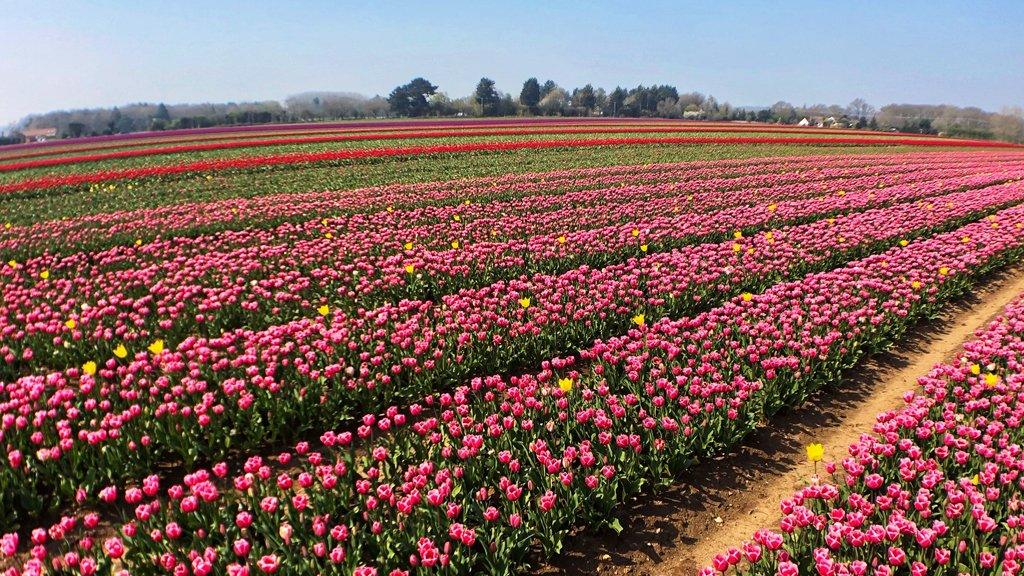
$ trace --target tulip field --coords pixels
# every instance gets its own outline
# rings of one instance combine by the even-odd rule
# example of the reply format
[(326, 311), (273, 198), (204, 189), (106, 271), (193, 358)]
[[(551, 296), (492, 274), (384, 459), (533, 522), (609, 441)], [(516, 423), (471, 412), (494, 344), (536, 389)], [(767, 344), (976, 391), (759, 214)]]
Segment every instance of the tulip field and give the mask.
[(757, 530), (750, 540), (719, 554), (700, 575), (711, 576), (736, 569), (737, 574), (1019, 574), (1024, 560), (1024, 548), (1019, 537), (1024, 524), (1021, 512), (1021, 395), (1024, 341), (1024, 299), (1017, 299), (952, 362), (939, 365), (921, 378), (922, 390), (905, 398), (906, 407), (879, 415), (873, 431), (849, 448), (850, 457), (824, 467), (829, 479), (817, 479), (780, 504), (784, 515), (777, 528)]
[[(778, 413), (842, 382), (845, 373), (1024, 257), (1024, 148), (998, 142), (737, 123), (567, 119), (525, 120), (364, 122), (186, 130), (0, 147), (0, 566), (4, 574), (159, 575), (341, 574), (359, 576), (521, 574), (559, 553), (574, 531), (621, 531), (615, 515), (628, 498), (673, 482), (680, 472), (731, 448)], [(900, 409), (882, 414), (842, 461), (830, 464), (781, 506), (781, 522), (720, 553), (701, 575), (1019, 574), (1024, 568), (1024, 414), (1024, 300), (1018, 300), (950, 362), (933, 368)]]

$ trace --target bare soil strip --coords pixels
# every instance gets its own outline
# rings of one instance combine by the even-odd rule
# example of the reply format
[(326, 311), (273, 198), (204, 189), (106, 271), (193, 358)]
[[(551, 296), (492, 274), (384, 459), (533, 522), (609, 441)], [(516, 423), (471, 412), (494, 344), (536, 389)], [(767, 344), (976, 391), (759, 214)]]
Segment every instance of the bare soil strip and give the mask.
[(754, 433), (735, 451), (694, 467), (678, 478), (671, 487), (646, 494), (627, 504), (620, 515), (625, 529), (620, 535), (584, 531), (570, 541), (564, 554), (538, 570), (537, 574), (626, 574), (644, 576), (693, 575), (717, 553), (750, 537), (757, 528), (777, 526), (780, 500), (788, 497), (815, 472), (805, 455), (805, 446), (813, 441), (824, 445), (826, 461), (845, 458), (847, 447), (865, 433), (869, 433), (878, 413), (901, 406), (904, 393), (915, 389), (917, 380), (935, 364), (951, 359), (974, 334), (1002, 311), (1003, 307), (1024, 291), (1024, 267), (1016, 266), (993, 277), (968, 298), (948, 307), (941, 319), (921, 324), (888, 353), (860, 364), (838, 388), (822, 390), (801, 407), (781, 412), (770, 424)]

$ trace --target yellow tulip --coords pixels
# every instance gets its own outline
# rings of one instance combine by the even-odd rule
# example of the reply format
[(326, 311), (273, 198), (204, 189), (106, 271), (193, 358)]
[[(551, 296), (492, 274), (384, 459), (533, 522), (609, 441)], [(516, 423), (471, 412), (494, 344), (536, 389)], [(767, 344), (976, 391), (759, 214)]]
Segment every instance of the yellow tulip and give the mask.
[(963, 236), (961, 240), (963, 244), (964, 243), (969, 243), (970, 241), (970, 240), (969, 236)]
[(518, 300), (518, 302), (521, 307), (525, 309), (530, 307), (531, 305), (531, 300), (529, 297), (525, 297)]
[(161, 354), (164, 350), (164, 341), (161, 339), (157, 339), (152, 343), (148, 346), (148, 350), (155, 355)]
[(91, 376), (95, 374), (97, 370), (97, 366), (96, 362), (92, 361), (88, 361), (82, 365), (82, 369), (84, 373)]
[(328, 220), (327, 218), (323, 218), (321, 221), (321, 224), (325, 226), (328, 224)]
[(632, 231), (632, 236), (634, 237), (638, 237), (640, 233), (639, 229), (635, 228)]
[(643, 314), (637, 314), (639, 315), (635, 315), (632, 319), (632, 322), (638, 326), (642, 327), (645, 323), (645, 315)]
[(742, 250), (742, 246), (738, 243), (733, 243), (732, 248), (734, 253), (738, 253)]
[(990, 373), (985, 375), (985, 382), (986, 386), (990, 387), (994, 387), (999, 381), (999, 376)]
[(412, 250), (414, 246), (413, 242), (407, 242), (404, 244), (404, 248), (407, 250)]
[(814, 462), (818, 462), (822, 460), (824, 455), (824, 448), (822, 444), (818, 443), (813, 443), (806, 446), (806, 451), (809, 461)]
[(76, 320), (72, 318), (73, 319), (68, 319), (64, 324), (67, 328), (72, 330), (76, 328), (77, 324)]
[(453, 217), (454, 221), (459, 222), (461, 219), (459, 215), (457, 214), (456, 213)]
[(8, 223), (5, 223), (5, 229), (9, 229), (13, 226), (12, 225), (10, 222), (6, 222)]
[(561, 390), (566, 393), (571, 391), (573, 387), (573, 383), (572, 379), (568, 378), (562, 378), (558, 380), (558, 385)]
[(8, 266), (15, 269), (18, 267), (18, 263), (16, 260), (12, 259), (8, 261)]
[(565, 244), (566, 242), (566, 237), (563, 235), (557, 238), (558, 243), (561, 244)]
[(405, 269), (406, 273), (411, 274), (413, 273), (415, 269), (414, 265), (410, 264), (409, 264), (405, 266)]
[(128, 355), (128, 351), (124, 344), (119, 344), (114, 350), (113, 352), (116, 357), (120, 359), (124, 359)]
[(909, 241), (905, 239), (901, 239), (899, 243), (901, 247), (906, 247), (909, 243)]
[(979, 375), (981, 371), (981, 366), (977, 364), (973, 364), (970, 366), (970, 370), (971, 374), (975, 375)]
[(388, 206), (386, 210), (389, 212), (389, 213), (394, 211), (394, 207), (392, 206)]
[(39, 277), (44, 280), (48, 279), (50, 274), (48, 270), (44, 269), (39, 273)]
[(648, 246), (647, 244), (643, 244), (640, 246), (640, 250), (644, 253), (648, 252)]
[(739, 239), (743, 238), (743, 234), (741, 230), (735, 230), (733, 234), (733, 238), (735, 239)]
[(330, 307), (329, 306), (325, 304), (317, 308), (317, 312), (322, 316), (326, 316), (328, 315), (330, 311)]
[(940, 267), (938, 273), (939, 271), (940, 276), (945, 276), (949, 274), (949, 268), (944, 266)]
[(327, 232), (325, 235), (326, 238), (329, 239), (333, 239), (333, 235), (331, 232)]
[(776, 211), (777, 209), (777, 205), (773, 203), (771, 204), (769, 204), (767, 208), (770, 213), (772, 213)]
[(744, 292), (741, 297), (744, 302), (749, 302), (752, 300), (753, 296), (751, 293), (747, 292)]
[(922, 285), (920, 281), (915, 280), (911, 283), (912, 289), (916, 290), (920, 289)]
[(460, 246), (460, 244), (458, 240), (450, 242), (453, 249), (458, 249)]

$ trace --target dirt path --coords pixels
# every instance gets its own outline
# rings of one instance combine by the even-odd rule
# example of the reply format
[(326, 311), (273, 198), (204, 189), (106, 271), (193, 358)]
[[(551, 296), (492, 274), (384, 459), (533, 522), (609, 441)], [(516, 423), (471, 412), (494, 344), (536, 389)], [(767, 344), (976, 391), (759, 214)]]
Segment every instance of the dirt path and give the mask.
[(713, 555), (750, 537), (758, 527), (774, 527), (779, 517), (779, 502), (787, 497), (813, 473), (813, 466), (806, 461), (805, 446), (813, 441), (824, 445), (826, 460), (844, 458), (848, 446), (872, 427), (877, 413), (900, 406), (904, 392), (915, 388), (917, 379), (937, 363), (949, 359), (1016, 296), (1024, 292), (1024, 267), (1018, 266), (990, 279), (970, 297), (950, 307), (941, 319), (922, 324), (887, 355), (861, 363), (839, 389), (823, 390), (799, 408), (780, 413), (768, 426), (751, 435), (736, 451), (699, 465), (681, 476), (670, 488), (640, 497), (624, 506), (622, 535), (582, 533), (570, 542), (564, 555), (538, 570), (537, 574), (622, 574), (654, 576), (694, 575), (701, 566), (709, 564)]

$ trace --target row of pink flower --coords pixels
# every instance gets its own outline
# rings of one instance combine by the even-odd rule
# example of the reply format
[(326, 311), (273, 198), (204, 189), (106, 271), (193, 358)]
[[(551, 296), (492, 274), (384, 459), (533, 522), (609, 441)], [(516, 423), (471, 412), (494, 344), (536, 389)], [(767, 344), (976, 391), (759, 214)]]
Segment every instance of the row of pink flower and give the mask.
[[(142, 162), (132, 162), (132, 166), (148, 166), (167, 163), (158, 156), (190, 154), (233, 149), (372, 141), (381, 141), (423, 139), (453, 139), (467, 137), (525, 137), (550, 135), (635, 134), (686, 134), (727, 131), (716, 127), (623, 126), (585, 127), (573, 126), (529, 128), (494, 128), (459, 130), (434, 130), (378, 132), (368, 131), (356, 133), (250, 139), (236, 139), (231, 141), (199, 142), (108, 151), (92, 151), (82, 154), (70, 154), (46, 158), (24, 159), (13, 162), (0, 162), (0, 173), (30, 171), (33, 176), (68, 173), (67, 169), (54, 168), (75, 164), (72, 170), (84, 167), (89, 163), (115, 161), (142, 158)], [(750, 127), (733, 127), (729, 132), (750, 132)], [(883, 144), (892, 134), (885, 134), (879, 143)], [(837, 132), (821, 132), (836, 136)], [(19, 174), (15, 176), (25, 178), (26, 174)]]
[(714, 145), (723, 146), (742, 145), (847, 146), (851, 147), (904, 146), (936, 148), (1021, 149), (1022, 145), (996, 141), (962, 140), (939, 138), (892, 138), (833, 136), (807, 137), (786, 135), (777, 137), (756, 135), (752, 136), (610, 137), (600, 138), (538, 139), (458, 143), (444, 143), (398, 147), (356, 148), (203, 159), (182, 163), (48, 175), (0, 184), (0, 194), (39, 193), (54, 193), (87, 185), (116, 183), (142, 179), (165, 178), (232, 172), (397, 157), (415, 157), (448, 154), (475, 154), (563, 148), (570, 150), (583, 148), (662, 145)]
[[(683, 122), (679, 121), (596, 118), (582, 119), (533, 118), (500, 119), (418, 120), (398, 121), (393, 120), (266, 124), (168, 130), (157, 132), (140, 132), (82, 137), (71, 140), (55, 140), (3, 146), (0, 151), (3, 157), (22, 157), (31, 154), (54, 154), (66, 151), (83, 151), (114, 146), (145, 146), (168, 141), (186, 141), (247, 138), (254, 134), (265, 136), (276, 135), (298, 135), (311, 133), (416, 130), (445, 128), (454, 131), (484, 127), (492, 127), (588, 125), (662, 125), (737, 126), (726, 122)], [(763, 125), (769, 131), (795, 132), (794, 127)]]
[[(758, 203), (775, 196), (784, 198), (794, 193), (823, 194), (844, 188), (896, 184), (901, 176), (910, 182), (975, 173), (990, 172), (1012, 166), (1003, 161), (985, 159), (978, 162), (959, 162), (955, 164), (915, 163), (872, 169), (861, 167), (759, 173), (748, 175), (722, 175), (676, 182), (679, 172), (664, 173), (668, 182), (618, 183), (613, 187), (585, 179), (575, 181), (579, 190), (565, 192), (559, 185), (547, 193), (522, 197), (518, 194), (509, 199), (495, 198), (469, 205), (466, 200), (453, 203), (312, 219), (265, 230), (228, 231), (196, 238), (175, 237), (124, 250), (76, 254), (68, 259), (46, 255), (23, 262), (28, 276), (45, 268), (51, 272), (104, 263), (111, 258), (108, 267), (122, 268), (128, 263), (151, 264), (168, 258), (190, 257), (210, 252), (224, 252), (261, 245), (273, 246), (323, 238), (329, 232), (338, 243), (354, 243), (356, 234), (365, 236), (364, 245), (351, 247), (354, 255), (367, 255), (370, 246), (383, 253), (399, 252), (406, 241), (421, 246), (449, 248), (451, 239), (490, 240), (496, 231), (502, 237), (535, 235), (580, 227), (577, 219), (596, 218), (599, 210), (626, 211), (623, 221), (637, 218), (634, 203), (661, 198), (675, 201), (665, 209), (703, 210), (738, 203)], [(513, 214), (536, 215), (555, 222), (534, 225), (524, 218), (514, 219)], [(574, 218), (569, 209), (578, 209), (585, 204), (585, 216)], [(774, 196), (763, 189), (790, 186)], [(613, 215), (592, 224), (614, 222)]]
[[(513, 192), (504, 186), (488, 185), (484, 191), (460, 189), (465, 195), (450, 193), (441, 202), (387, 209), (382, 205), (350, 206), (345, 213), (325, 218), (321, 214), (337, 211), (325, 208), (311, 212), (305, 220), (276, 227), (260, 226), (251, 237), (248, 230), (229, 230), (196, 238), (175, 236), (141, 245), (136, 249), (124, 247), (135, 261), (150, 263), (162, 261), (164, 253), (192, 255), (210, 251), (225, 251), (266, 243), (281, 244), (321, 237), (328, 231), (339, 238), (358, 233), (372, 236), (382, 248), (392, 250), (406, 241), (431, 242), (446, 246), (450, 243), (425, 234), (434, 232), (428, 228), (419, 233), (417, 229), (429, 224), (448, 223), (461, 236), (488, 238), (491, 230), (509, 223), (498, 220), (512, 212), (547, 214), (585, 203), (615, 204), (627, 209), (629, 203), (654, 197), (703, 195), (710, 191), (721, 192), (749, 188), (767, 188), (775, 185), (819, 182), (872, 176), (879, 177), (939, 170), (972, 169), (987, 171), (1006, 166), (1006, 160), (984, 157), (975, 162), (921, 162), (879, 167), (857, 166), (842, 167), (758, 166), (744, 169), (742, 173), (706, 170), (662, 170), (630, 173), (612, 178), (576, 178), (532, 183), (529, 189)], [(83, 254), (65, 263), (61, 256), (44, 254), (22, 262), (31, 270), (48, 269), (53, 270), (85, 264), (81, 260), (102, 260), (113, 256), (100, 250), (89, 254)], [(233, 219), (236, 209), (201, 203), (196, 210), (203, 214), (221, 214)], [(495, 220), (490, 228), (484, 227), (475, 232), (457, 226), (488, 219)], [(362, 196), (363, 190), (345, 196), (346, 203)], [(275, 197), (276, 203), (286, 199), (291, 207), (295, 197)], [(381, 192), (373, 189), (370, 196), (376, 199)], [(397, 230), (406, 240), (395, 239)], [(381, 237), (387, 229), (393, 236)], [(754, 197), (746, 201), (755, 202), (760, 198)], [(702, 197), (700, 205), (709, 201)]]
[[(568, 134), (653, 134), (676, 133), (739, 132), (821, 134), (842, 134), (830, 129), (804, 128), (785, 130), (773, 129), (759, 126), (755, 130), (748, 126), (702, 126), (698, 125), (650, 126), (631, 124), (621, 125), (614, 124), (602, 126), (521, 127), (489, 128), (468, 127), (458, 130), (400, 130), (374, 131), (364, 130), (345, 133), (298, 134), (289, 136), (217, 139), (174, 143), (160, 142), (146, 146), (128, 147), (111, 151), (101, 151), (102, 147), (57, 155), (47, 153), (0, 158), (0, 172), (5, 172), (102, 161), (243, 148), (383, 140), (396, 140), (499, 136), (526, 136)], [(875, 132), (878, 136), (892, 137), (891, 133)], [(51, 157), (38, 158), (44, 155)]]
[(577, 189), (581, 179), (593, 186), (604, 187), (633, 183), (684, 181), (733, 175), (762, 174), (800, 170), (812, 173), (824, 166), (835, 168), (933, 162), (939, 166), (990, 158), (995, 161), (1020, 158), (1014, 154), (948, 152), (942, 153), (837, 157), (777, 158), (691, 162), (645, 166), (623, 166), (566, 170), (427, 183), (385, 185), (355, 190), (281, 194), (96, 214), (0, 229), (0, 254), (21, 256), (46, 252), (58, 240), (65, 246), (89, 245), (104, 242), (133, 242), (137, 238), (152, 239), (155, 233), (174, 234), (189, 230), (216, 230), (241, 227), (266, 221), (270, 213), (280, 220), (342, 215), (351, 212), (381, 211), (391, 205), (398, 209), (433, 204), (454, 204), (469, 200), (480, 202), (503, 196), (515, 197), (562, 188)]
[[(824, 193), (818, 185), (777, 186), (752, 191), (766, 195), (765, 200), (753, 206), (738, 206), (719, 210), (709, 215), (690, 212), (673, 213), (673, 200), (649, 202), (638, 208), (633, 223), (586, 228), (565, 233), (537, 234), (519, 242), (513, 241), (497, 244), (478, 242), (456, 249), (426, 250), (413, 254), (399, 254), (379, 259), (353, 261), (353, 270), (342, 267), (318, 267), (311, 272), (361, 299), (378, 292), (408, 291), (409, 285), (426, 280), (429, 293), (447, 293), (458, 287), (459, 278), (485, 277), (497, 270), (520, 267), (526, 262), (535, 268), (545, 268), (548, 262), (598, 260), (599, 255), (627, 251), (637, 254), (645, 244), (651, 251), (661, 251), (698, 238), (786, 223), (917, 198), (924, 198), (954, 190), (981, 187), (1021, 178), (1024, 168), (1004, 166), (966, 176), (941, 177), (931, 180), (923, 179), (905, 184), (907, 176), (873, 177), (842, 181), (851, 184), (851, 191), (840, 189)], [(410, 265), (423, 272), (423, 277), (411, 280), (407, 272)], [(655, 216), (642, 219), (644, 208)]]
[[(604, 518), (615, 505), (651, 481), (667, 479), (688, 461), (734, 443), (779, 405), (795, 401), (838, 378), (842, 369), (900, 334), (918, 318), (933, 313), (942, 303), (969, 290), (983, 274), (1024, 254), (1024, 207), (1000, 211), (994, 221), (985, 220), (796, 281), (779, 284), (760, 295), (744, 295), (697, 317), (638, 324), (624, 336), (597, 343), (582, 354), (585, 364), (554, 358), (536, 375), (479, 378), (453, 392), (429, 395), (422, 403), (365, 416), (356, 433), (325, 432), (316, 447), (304, 442), (272, 459), (252, 455), (238, 471), (223, 463), (187, 475), (182, 483), (168, 485), (154, 474), (135, 485), (103, 488), (100, 500), (128, 514), (117, 535), (93, 539), (100, 516), (69, 517), (30, 533), (25, 571), (54, 566), (84, 574), (113, 573), (122, 567), (134, 574), (306, 574), (326, 571), (361, 576), (514, 572), (535, 543), (553, 553), (571, 526)], [(974, 440), (1002, 434), (1010, 425), (987, 426), (978, 420), (973, 431), (954, 430)], [(899, 443), (914, 474), (929, 478), (929, 469), (916, 469), (910, 443)], [(3, 552), (14, 556), (20, 548), (17, 536), (6, 535)], [(1019, 450), (996, 441), (992, 449), (1019, 456)], [(890, 505), (902, 507), (902, 492), (890, 497)], [(983, 470), (985, 486), (1000, 475)]]
[[(567, 352), (599, 336), (621, 330), (637, 312), (678, 314), (713, 304), (743, 289), (760, 290), (782, 279), (831, 266), (850, 258), (1024, 200), (1024, 184), (1015, 182), (765, 232), (720, 243), (691, 246), (599, 269), (584, 266), (560, 275), (538, 275), (445, 296), (438, 303), (409, 301), (376, 309), (293, 322), (262, 331), (238, 330), (213, 339), (189, 338), (173, 351), (141, 352), (126, 360), (112, 358), (96, 366), (93, 374), (75, 368), (42, 376), (24, 377), (6, 386), (0, 410), (9, 466), (0, 469), (0, 488), (25, 500), (45, 491), (69, 499), (79, 488), (138, 469), (148, 469), (172, 455), (188, 462), (294, 434), (434, 390), (473, 375), (503, 372), (522, 363)], [(1007, 224), (995, 219), (987, 224), (994, 229)]]
[[(444, 209), (448, 216), (442, 224), (403, 227), (405, 239), (394, 239), (394, 230), (403, 219), (386, 212), (377, 220), (348, 219), (349, 231), (334, 237), (334, 223), (317, 221), (295, 228), (221, 235), (229, 246), (221, 251), (216, 242), (189, 242), (150, 251), (137, 265), (122, 249), (61, 258), (37, 258), (7, 269), (8, 280), (3, 286), (6, 313), (0, 316), (0, 331), (7, 341), (0, 348), (8, 376), (27, 369), (60, 368), (108, 356), (114, 347), (145, 345), (157, 337), (177, 341), (192, 335), (213, 336), (242, 325), (255, 328), (311, 315), (321, 306), (364, 307), (405, 298), (423, 298), (537, 271), (557, 271), (584, 263), (599, 266), (648, 249), (663, 250), (737, 229), (747, 229), (961, 188), (980, 186), (1024, 176), (1021, 168), (987, 173), (975, 167), (963, 167), (971, 176), (959, 176), (961, 169), (920, 171), (912, 183), (877, 189), (908, 177), (900, 174), (726, 192), (690, 192), (684, 213), (673, 213), (683, 201), (669, 185), (614, 190), (631, 202), (613, 211), (604, 206), (607, 190), (572, 193), (573, 204), (596, 204), (595, 208), (557, 210), (522, 216), (518, 206), (500, 205), (497, 218), (490, 204)], [(845, 186), (852, 191), (808, 200), (799, 199), (819, 195), (822, 186)], [(441, 248), (418, 245), (418, 238), (439, 237), (449, 244)], [(509, 239), (490, 238), (500, 228)], [(232, 246), (241, 235), (248, 248)]]
[[(275, 235), (270, 230), (221, 235), (228, 247), (219, 252), (217, 242), (196, 241), (147, 247), (139, 251), (117, 249), (62, 258), (37, 258), (0, 272), (11, 277), (3, 288), (8, 313), (0, 319), (0, 330), (9, 342), (0, 348), (9, 376), (41, 356), (54, 368), (85, 361), (96, 352), (106, 356), (117, 345), (161, 338), (180, 339), (193, 334), (214, 335), (238, 325), (258, 326), (307, 315), (324, 303), (351, 306), (447, 292), (537, 270), (553, 270), (585, 262), (598, 265), (620, 258), (620, 252), (637, 253), (648, 242), (658, 251), (710, 234), (802, 218), (819, 212), (847, 210), (890, 200), (1021, 177), (1020, 169), (985, 174), (976, 166), (963, 167), (983, 173), (842, 196), (769, 204), (772, 198), (803, 197), (819, 194), (818, 186), (850, 184), (854, 190), (884, 186), (902, 178), (894, 175), (737, 191), (689, 194), (686, 213), (644, 218), (647, 213), (673, 213), (680, 203), (670, 186), (614, 190), (615, 195), (628, 196), (638, 210), (557, 210), (530, 218), (518, 215), (520, 206), (499, 206), (509, 217), (488, 217), (493, 208), (448, 207), (445, 224), (408, 228), (410, 236), (460, 238), (443, 249), (425, 249), (414, 240), (386, 239), (403, 219), (387, 212), (372, 224), (350, 218), (350, 233), (333, 236), (331, 222), (314, 221)], [(717, 213), (716, 226), (707, 227), (700, 210), (759, 201), (764, 208), (739, 207)], [(601, 203), (609, 191), (603, 190), (569, 194), (578, 203)], [(956, 170), (918, 171), (918, 178), (936, 178), (960, 173)], [(503, 242), (488, 239), (499, 227), (513, 237)], [(631, 223), (600, 226), (624, 218)], [(234, 249), (235, 241), (255, 245)], [(426, 210), (433, 221), (439, 216), (436, 210)], [(142, 263), (134, 264), (134, 256), (141, 254)]]
[[(431, 121), (417, 120), (402, 122), (391, 120), (372, 122), (363, 121), (233, 126), (94, 136), (68, 140), (37, 142), (4, 146), (0, 151), (0, 156), (6, 158), (29, 157), (38, 154), (53, 154), (69, 151), (85, 151), (112, 147), (135, 146), (151, 146), (155, 143), (250, 138), (254, 133), (263, 136), (279, 135), (283, 136), (339, 132), (369, 132), (412, 131), (443, 128), (453, 132), (490, 127), (505, 127), (511, 129), (526, 126), (596, 126), (601, 127), (650, 126), (691, 127), (700, 130), (731, 132), (751, 132), (755, 127), (757, 132), (794, 133), (848, 134), (846, 130), (764, 124), (738, 124), (730, 122), (685, 121), (658, 119), (604, 118), (583, 118), (563, 119), (540, 117), (526, 118)], [(858, 133), (892, 136), (892, 132), (862, 131)], [(934, 138), (925, 134), (901, 134), (902, 137)]]
[(700, 574), (710, 576), (735, 570), (737, 574), (789, 576), (799, 574), (839, 575), (952, 574), (1020, 574), (1024, 568), (1024, 449), (1024, 438), (1024, 299), (1016, 300), (950, 363), (940, 364), (919, 380), (924, 389), (907, 395), (905, 407), (880, 414), (871, 432), (849, 447), (849, 456), (825, 467), (832, 479), (815, 477), (781, 505), (782, 517), (777, 530), (760, 529), (751, 540), (720, 554)]

